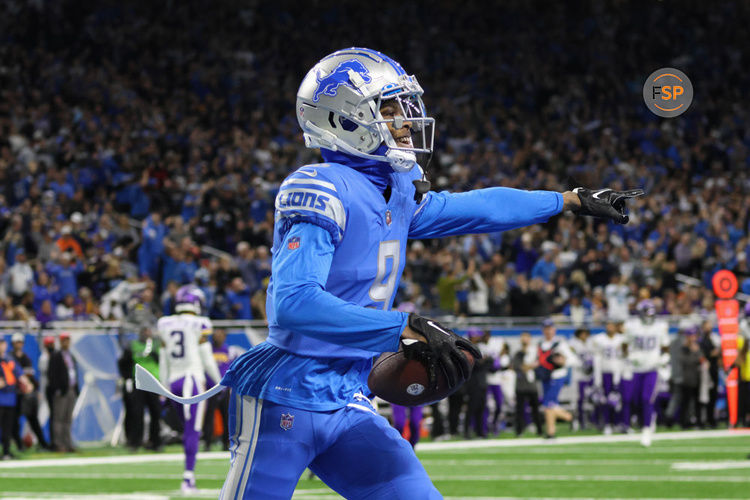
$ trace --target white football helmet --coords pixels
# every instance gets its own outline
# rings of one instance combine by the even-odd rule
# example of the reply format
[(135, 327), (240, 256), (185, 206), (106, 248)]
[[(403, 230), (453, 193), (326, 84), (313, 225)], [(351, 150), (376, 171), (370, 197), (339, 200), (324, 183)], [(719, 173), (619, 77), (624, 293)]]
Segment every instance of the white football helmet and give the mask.
[[(309, 71), (303, 80), (297, 93), (296, 110), (298, 121), (304, 133), (306, 146), (310, 148), (321, 148), (348, 153), (362, 158), (388, 162), (396, 172), (410, 171), (417, 163), (417, 154), (431, 155), (434, 141), (434, 118), (426, 116), (426, 110), (421, 98), (423, 91), (415, 76), (407, 74), (397, 62), (382, 53), (369, 49), (355, 47), (338, 51), (324, 58)], [(400, 146), (393, 138), (386, 125), (392, 122), (395, 129), (400, 129), (408, 124), (412, 135), (412, 148), (407, 145)], [(402, 116), (384, 119), (380, 112), (382, 101), (392, 99), (401, 107)]]

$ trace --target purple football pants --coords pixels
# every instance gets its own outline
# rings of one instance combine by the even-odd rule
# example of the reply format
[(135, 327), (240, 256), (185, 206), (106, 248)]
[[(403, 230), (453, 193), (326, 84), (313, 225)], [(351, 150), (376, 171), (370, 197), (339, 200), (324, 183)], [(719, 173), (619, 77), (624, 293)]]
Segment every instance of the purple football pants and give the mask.
[(422, 407), (413, 407), (409, 408), (391, 404), (393, 420), (393, 427), (402, 435), (407, 421), (406, 413), (408, 409), (410, 413), (409, 419), (410, 433), (410, 437), (409, 441), (413, 447), (417, 444), (420, 438), (420, 426), (422, 418)]
[[(616, 417), (614, 409), (608, 401), (603, 406), (602, 411), (605, 425), (616, 425)], [(602, 373), (602, 388), (606, 398), (614, 389), (613, 373)]]
[(585, 414), (584, 407), (586, 399), (587, 388), (593, 385), (593, 380), (578, 380), (578, 385), (577, 415), (580, 427), (584, 428), (586, 423), (585, 420)]
[[(182, 405), (172, 401), (176, 409), (184, 426), (183, 439), (183, 445), (185, 453), (185, 471), (194, 471), (196, 462), (196, 455), (198, 450), (205, 407), (205, 401), (192, 405)], [(184, 397), (198, 395), (203, 388), (198, 386), (194, 377), (184, 377), (174, 381), (170, 385), (171, 391), (176, 395)]]
[(654, 411), (655, 389), (658, 375), (656, 371), (650, 371), (648, 372), (639, 372), (633, 374), (633, 379), (629, 381), (623, 380), (621, 383), (621, 392), (623, 400), (622, 422), (627, 428), (630, 425), (631, 405), (638, 405), (641, 410), (641, 423), (643, 427), (651, 426)]
[[(495, 404), (495, 408), (492, 423), (492, 432), (495, 433), (499, 432), (498, 425), (498, 421), (502, 411), (504, 396), (500, 385), (488, 385), (487, 392), (493, 399)], [(489, 408), (486, 405), (483, 414), (483, 419), (482, 428), (486, 436), (488, 427)]]

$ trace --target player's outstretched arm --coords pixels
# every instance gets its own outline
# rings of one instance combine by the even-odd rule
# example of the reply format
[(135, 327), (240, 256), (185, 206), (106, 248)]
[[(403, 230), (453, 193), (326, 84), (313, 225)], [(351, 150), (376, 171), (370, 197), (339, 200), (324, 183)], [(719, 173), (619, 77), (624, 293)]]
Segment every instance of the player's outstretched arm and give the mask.
[(274, 254), (273, 267), (273, 290), (269, 302), (270, 310), (269, 321), (275, 321), (282, 328), (304, 335), (335, 344), (363, 349), (375, 352), (397, 352), (400, 335), (407, 325), (408, 313), (370, 309), (340, 299), (325, 289), (335, 248), (330, 233), (319, 226), (309, 223), (298, 223), (293, 225), (285, 235), (284, 240)]
[(528, 191), (510, 188), (494, 187), (461, 193), (429, 192), (416, 209), (410, 226), (409, 237), (419, 239), (458, 235), (504, 231), (543, 222), (565, 210), (571, 210), (578, 214), (612, 219), (619, 223), (627, 223), (626, 200), (643, 194), (643, 190), (615, 191), (607, 189), (595, 191), (580, 188), (562, 193), (550, 191)]
[[(579, 187), (570, 192), (562, 193), (565, 195), (569, 193), (575, 196), (569, 196), (571, 205), (569, 208), (579, 215), (585, 215), (608, 219), (620, 224), (626, 224), (629, 218), (626, 212), (626, 200), (641, 196), (646, 193), (641, 189), (637, 189), (624, 191), (617, 191), (607, 188), (596, 190)], [(576, 206), (575, 194), (578, 198), (578, 206)]]

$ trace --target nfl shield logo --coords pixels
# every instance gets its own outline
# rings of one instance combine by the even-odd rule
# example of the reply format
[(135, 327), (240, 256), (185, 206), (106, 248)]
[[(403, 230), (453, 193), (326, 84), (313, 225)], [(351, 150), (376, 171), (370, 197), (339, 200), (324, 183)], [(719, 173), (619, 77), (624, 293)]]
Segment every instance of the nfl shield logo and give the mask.
[(388, 209), (385, 213), (385, 220), (387, 225), (391, 225), (392, 221), (391, 211), (389, 210)]
[(280, 426), (283, 430), (287, 431), (291, 429), (293, 425), (294, 420), (294, 416), (291, 413), (281, 414)]
[(288, 249), (293, 250), (298, 249), (300, 245), (300, 238), (298, 237), (293, 237), (289, 239), (288, 248)]

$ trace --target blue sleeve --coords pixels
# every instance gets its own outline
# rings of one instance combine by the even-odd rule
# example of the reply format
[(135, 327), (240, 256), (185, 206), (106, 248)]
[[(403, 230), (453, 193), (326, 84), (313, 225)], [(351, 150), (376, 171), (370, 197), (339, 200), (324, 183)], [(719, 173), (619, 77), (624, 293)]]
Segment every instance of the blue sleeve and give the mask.
[(280, 221), (284, 232), (295, 223), (308, 222), (319, 226), (328, 231), (335, 245), (339, 244), (343, 236), (347, 220), (347, 211), (342, 200), (340, 191), (344, 187), (337, 184), (335, 175), (331, 174), (330, 168), (322, 165), (302, 167), (290, 175), (281, 185), (275, 201), (275, 218)]
[(326, 229), (312, 223), (296, 223), (289, 229), (273, 258), (273, 301), (277, 325), (285, 329), (330, 343), (377, 352), (397, 352), (400, 335), (407, 323), (408, 314), (395, 311), (386, 311), (366, 308), (343, 300), (326, 291), (325, 287), (334, 252), (334, 245), (331, 234)]
[(560, 193), (548, 191), (528, 191), (499, 187), (494, 187), (461, 193), (439, 192), (430, 192), (415, 213), (410, 226), (409, 238), (419, 239), (457, 235), (504, 231), (546, 221), (551, 217), (560, 213), (563, 207), (563, 199)]

